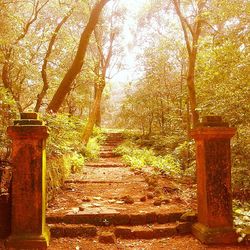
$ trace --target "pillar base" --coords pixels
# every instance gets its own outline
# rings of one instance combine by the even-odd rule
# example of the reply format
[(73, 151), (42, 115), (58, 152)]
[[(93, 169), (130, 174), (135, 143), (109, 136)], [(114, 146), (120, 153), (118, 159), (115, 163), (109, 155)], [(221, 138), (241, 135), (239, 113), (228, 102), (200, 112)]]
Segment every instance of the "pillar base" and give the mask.
[(48, 227), (46, 225), (46, 227), (43, 234), (41, 235), (29, 234), (19, 235), (12, 235), (7, 239), (5, 243), (6, 249), (33, 249), (46, 250), (49, 244), (50, 236), (50, 232)]
[(195, 223), (192, 227), (192, 231), (193, 235), (203, 243), (206, 244), (230, 244), (237, 243), (237, 240), (238, 236), (234, 229), (231, 227), (227, 227), (217, 228), (219, 227), (214, 228), (210, 228), (200, 223)]

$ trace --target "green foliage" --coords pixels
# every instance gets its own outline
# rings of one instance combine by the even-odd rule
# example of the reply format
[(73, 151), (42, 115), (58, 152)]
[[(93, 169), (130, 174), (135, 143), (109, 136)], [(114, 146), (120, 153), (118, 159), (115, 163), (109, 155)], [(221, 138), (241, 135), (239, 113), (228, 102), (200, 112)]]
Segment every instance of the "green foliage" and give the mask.
[(92, 136), (89, 140), (86, 146), (82, 148), (82, 150), (81, 152), (86, 158), (94, 160), (99, 158), (100, 148), (100, 144), (105, 140), (105, 136), (104, 134), (99, 127), (94, 127), (93, 131)]
[(10, 151), (10, 140), (7, 135), (6, 132), (7, 126), (13, 124), (13, 120), (17, 118), (17, 111), (15, 102), (11, 96), (5, 88), (1, 87), (0, 88), (0, 159), (5, 159), (9, 157)]
[(243, 241), (246, 235), (250, 233), (249, 228), (250, 230), (250, 204), (249, 202), (245, 202), (243, 203), (238, 200), (234, 200), (233, 203), (233, 208), (234, 224), (237, 229), (236, 230), (237, 233), (239, 234), (238, 241), (239, 242)]
[(192, 139), (192, 141), (185, 141), (177, 146), (174, 151), (173, 153), (178, 160), (181, 166), (181, 169), (185, 171), (185, 173), (194, 177), (195, 175), (195, 164), (196, 166), (195, 157), (195, 143)]
[(180, 173), (180, 166), (177, 160), (174, 156), (170, 155), (160, 156), (156, 156), (153, 150), (151, 149), (143, 148), (139, 148), (136, 144), (132, 142), (127, 140), (126, 142), (121, 145), (117, 147), (116, 152), (122, 155), (122, 158), (125, 164), (129, 165), (132, 169), (139, 169), (144, 170), (144, 168), (148, 166), (153, 167), (155, 171), (172, 175), (179, 175)]
[(50, 135), (47, 142), (47, 154), (49, 159), (52, 156), (61, 156), (67, 153), (74, 152), (80, 152), (82, 148), (81, 138), (85, 123), (80, 118), (73, 116), (69, 116), (68, 114), (60, 113), (56, 115), (44, 114), (43, 118), (46, 122), (46, 123), (50, 130)]
[(249, 129), (244, 126), (239, 126), (237, 129), (237, 134), (235, 138), (233, 139), (232, 148), (232, 179), (233, 189), (238, 192), (240, 191), (242, 193), (242, 197), (244, 197), (246, 192), (247, 193), (249, 192), (250, 182), (250, 177), (249, 179), (250, 173), (249, 165), (250, 161), (250, 133)]
[(72, 173), (80, 172), (81, 171), (83, 166), (84, 166), (85, 160), (84, 156), (76, 152), (73, 152), (70, 158), (70, 162), (71, 170)]
[(84, 166), (85, 160), (98, 158), (99, 154), (99, 145), (101, 141), (105, 138), (102, 134), (100, 128), (95, 128), (94, 131), (93, 136), (90, 140), (86, 148), (83, 146), (82, 139), (82, 134), (84, 129), (85, 123), (81, 118), (64, 113), (60, 113), (56, 115), (47, 114), (43, 115), (43, 120), (45, 120), (50, 130), (50, 135), (47, 141), (47, 183), (49, 198), (53, 196), (55, 191), (62, 186), (65, 180), (69, 175), (69, 174), (81, 171)]

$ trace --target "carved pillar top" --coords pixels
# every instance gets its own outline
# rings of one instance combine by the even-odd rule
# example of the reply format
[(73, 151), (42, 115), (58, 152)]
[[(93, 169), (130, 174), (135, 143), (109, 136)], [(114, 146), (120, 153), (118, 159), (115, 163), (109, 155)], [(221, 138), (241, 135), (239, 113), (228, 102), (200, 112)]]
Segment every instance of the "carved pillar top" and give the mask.
[(20, 116), (20, 120), (15, 120), (13, 126), (9, 126), (7, 130), (8, 135), (13, 139), (43, 139), (47, 138), (49, 134), (48, 131), (48, 127), (44, 125), (43, 121), (39, 119), (39, 117), (37, 113), (29, 112), (25, 113), (21, 113)]
[(229, 124), (223, 121), (221, 116), (206, 116), (202, 118), (202, 122), (198, 124), (197, 128), (191, 130), (191, 136), (195, 139), (197, 140), (208, 139), (230, 138), (234, 136), (236, 132), (236, 128), (229, 127)]

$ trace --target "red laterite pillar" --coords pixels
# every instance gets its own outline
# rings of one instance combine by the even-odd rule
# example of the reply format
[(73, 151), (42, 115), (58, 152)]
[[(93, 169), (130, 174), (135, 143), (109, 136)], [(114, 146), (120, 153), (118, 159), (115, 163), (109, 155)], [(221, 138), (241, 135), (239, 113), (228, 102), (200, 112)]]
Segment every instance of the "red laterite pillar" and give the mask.
[(195, 139), (196, 145), (197, 184), (198, 206), (198, 223), (193, 225), (193, 234), (202, 242), (206, 244), (223, 243), (231, 243), (236, 241), (237, 237), (235, 232), (233, 229), (232, 206), (231, 181), (231, 163), (230, 140), (234, 135), (237, 129), (228, 127), (228, 123), (223, 123), (221, 117), (217, 116), (206, 116), (197, 128), (191, 131), (191, 136)]
[(45, 143), (48, 136), (48, 128), (44, 126), (42, 121), (38, 120), (38, 115), (35, 113), (21, 113), (21, 120), (14, 121), (14, 126), (8, 127), (8, 133), (12, 140), (12, 163), (13, 169), (12, 192), (11, 228), (11, 234), (6, 243), (7, 249), (47, 249), (50, 234), (45, 222), (46, 194), (46, 166)]

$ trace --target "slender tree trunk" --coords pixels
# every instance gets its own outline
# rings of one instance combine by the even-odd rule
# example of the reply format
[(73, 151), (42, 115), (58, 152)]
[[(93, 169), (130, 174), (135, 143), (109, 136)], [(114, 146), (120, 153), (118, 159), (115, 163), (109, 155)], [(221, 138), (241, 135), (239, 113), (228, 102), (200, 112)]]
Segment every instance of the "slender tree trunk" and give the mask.
[(189, 58), (188, 73), (187, 77), (187, 81), (188, 91), (189, 95), (190, 109), (192, 116), (192, 123), (194, 128), (196, 127), (199, 121), (199, 115), (196, 109), (197, 105), (196, 100), (196, 95), (194, 77), (195, 79), (194, 73), (195, 75), (195, 68), (196, 54), (194, 54), (192, 53)]
[(100, 106), (101, 102), (102, 94), (104, 87), (105, 86), (99, 86), (99, 88), (97, 88), (95, 98), (92, 109), (90, 113), (88, 121), (83, 134), (83, 143), (85, 146), (88, 142), (93, 130), (94, 126), (96, 122), (98, 110), (100, 110)]
[[(101, 127), (101, 103), (100, 101), (100, 106), (97, 108), (96, 119), (95, 125), (99, 127)], [(98, 91), (98, 87), (99, 86), (95, 85), (95, 99)]]
[(198, 48), (198, 42), (201, 31), (201, 26), (202, 22), (201, 21), (200, 16), (206, 3), (206, 1), (198, 1), (198, 13), (193, 24), (191, 25), (188, 20), (183, 14), (180, 7), (181, 3), (177, 0), (172, 0), (173, 4), (174, 4), (175, 10), (179, 18), (182, 27), (187, 50), (188, 54), (188, 67), (187, 82), (189, 98), (190, 105), (190, 109), (192, 116), (192, 123), (194, 128), (196, 127), (199, 121), (199, 115), (196, 109), (197, 105), (196, 101), (195, 82), (195, 66)]
[(72, 83), (81, 70), (83, 65), (86, 52), (90, 37), (97, 24), (100, 14), (102, 10), (105, 5), (109, 0), (100, 0), (94, 7), (91, 13), (88, 23), (81, 36), (77, 52), (72, 64), (68, 71), (66, 73), (57, 90), (47, 108), (48, 111), (57, 112), (61, 106), (67, 94), (70, 92)]

